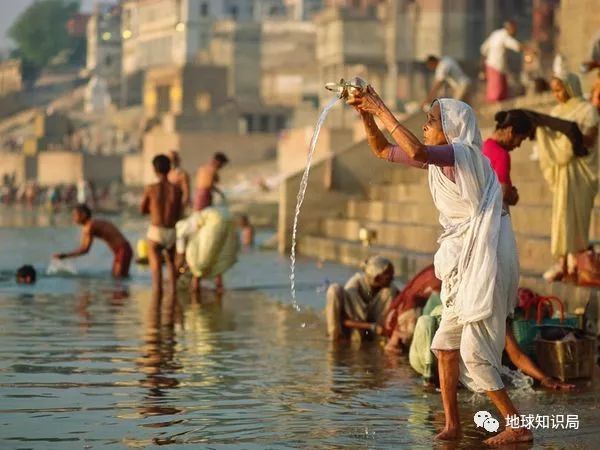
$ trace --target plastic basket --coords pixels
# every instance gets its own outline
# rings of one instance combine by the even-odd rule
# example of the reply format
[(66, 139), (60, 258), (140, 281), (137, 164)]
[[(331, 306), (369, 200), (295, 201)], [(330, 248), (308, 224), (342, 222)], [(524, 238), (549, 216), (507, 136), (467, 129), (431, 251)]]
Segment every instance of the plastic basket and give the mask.
[[(525, 354), (536, 359), (535, 341), (540, 326), (549, 325), (560, 325), (573, 328), (579, 328), (579, 320), (576, 316), (568, 315), (565, 317), (563, 301), (556, 297), (540, 297), (533, 306), (537, 308), (536, 320), (530, 318), (530, 309), (526, 309), (526, 314), (524, 319), (517, 319), (512, 322), (512, 328), (516, 341)], [(542, 318), (543, 311), (542, 307), (546, 305), (550, 307), (551, 315), (554, 313), (553, 302), (558, 304), (560, 313), (559, 317), (554, 317)]]

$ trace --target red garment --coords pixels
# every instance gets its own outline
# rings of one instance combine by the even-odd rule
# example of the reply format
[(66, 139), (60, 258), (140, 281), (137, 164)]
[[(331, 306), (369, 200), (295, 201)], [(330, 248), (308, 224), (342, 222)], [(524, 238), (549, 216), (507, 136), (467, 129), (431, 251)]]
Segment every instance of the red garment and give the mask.
[(126, 242), (114, 250), (114, 255), (113, 270), (112, 272), (114, 277), (121, 278), (128, 277), (130, 265), (133, 257), (133, 251), (129, 243)]
[(500, 183), (508, 185), (512, 187), (512, 183), (510, 175), (511, 167), (511, 158), (509, 152), (498, 144), (495, 140), (489, 138), (484, 143), (482, 149), (483, 154), (489, 159), (492, 167), (497, 176)]
[(486, 101), (493, 102), (500, 101), (508, 98), (508, 82), (506, 74), (501, 72), (496, 69), (486, 65)]
[(402, 313), (410, 309), (424, 306), (432, 292), (441, 290), (441, 281), (436, 278), (434, 265), (432, 264), (425, 268), (411, 279), (406, 285), (404, 289), (394, 298), (388, 310), (388, 314), (392, 313), (395, 317), (388, 324), (392, 326), (386, 332), (390, 336), (396, 326), (397, 319)]
[(194, 200), (194, 204), (193, 206), (195, 211), (199, 211), (203, 209), (212, 205), (212, 193), (211, 189), (203, 188), (198, 188)]

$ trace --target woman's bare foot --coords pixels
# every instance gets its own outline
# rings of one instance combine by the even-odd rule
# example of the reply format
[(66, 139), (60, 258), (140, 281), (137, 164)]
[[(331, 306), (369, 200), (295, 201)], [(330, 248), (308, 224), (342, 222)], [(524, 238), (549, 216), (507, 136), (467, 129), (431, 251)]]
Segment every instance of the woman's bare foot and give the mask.
[(533, 441), (533, 435), (531, 431), (525, 428), (506, 428), (505, 430), (498, 434), (484, 441), (485, 444), (489, 446), (500, 446), (510, 444), (529, 442)]
[(436, 435), (435, 439), (438, 440), (447, 440), (445, 441), (453, 440), (457, 440), (459, 439), (461, 435), (461, 431), (459, 427), (450, 427), (446, 426), (440, 433)]

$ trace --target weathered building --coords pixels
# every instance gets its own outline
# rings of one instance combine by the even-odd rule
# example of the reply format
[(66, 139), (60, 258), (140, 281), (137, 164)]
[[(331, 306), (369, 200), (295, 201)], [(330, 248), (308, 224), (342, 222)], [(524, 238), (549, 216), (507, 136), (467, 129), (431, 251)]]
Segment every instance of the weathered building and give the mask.
[(86, 69), (95, 75), (104, 79), (110, 84), (119, 83), (121, 76), (122, 43), (121, 30), (121, 11), (119, 7), (112, 4), (102, 3), (98, 3), (87, 24), (87, 44)]
[(305, 100), (316, 99), (321, 88), (319, 84), (319, 71), (315, 63), (316, 41), (316, 27), (314, 23), (306, 21), (278, 20), (262, 21), (261, 58), (261, 97), (265, 103), (295, 106)]

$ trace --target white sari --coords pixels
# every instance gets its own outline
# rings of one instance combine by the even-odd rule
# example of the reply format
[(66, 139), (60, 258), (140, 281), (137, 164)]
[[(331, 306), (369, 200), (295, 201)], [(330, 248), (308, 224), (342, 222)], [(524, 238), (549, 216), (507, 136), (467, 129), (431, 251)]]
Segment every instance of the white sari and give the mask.
[[(496, 176), (487, 159), (481, 152), (482, 141), (474, 113), (466, 103), (450, 99), (439, 99), (442, 123), (447, 140), (453, 146), (455, 162), (455, 182), (451, 181), (438, 166), (429, 165), (429, 183), (434, 202), (440, 213), (440, 222), (444, 230), (439, 240), (440, 247), (435, 256), (436, 276), (442, 280), (442, 301), (447, 306), (451, 306), (461, 323), (475, 322), (491, 316), (494, 297), (495, 279), (518, 277), (518, 264), (514, 239), (504, 239), (503, 245), (509, 245), (514, 257), (509, 261), (498, 261), (498, 251), (502, 213), (502, 190)], [(512, 237), (512, 226), (507, 234)]]
[(453, 146), (455, 181), (451, 181), (439, 166), (429, 165), (429, 183), (434, 202), (439, 212), (443, 232), (439, 240), (440, 246), (434, 260), (437, 277), (442, 280), (441, 300), (444, 306), (440, 328), (432, 345), (433, 350), (461, 350), (461, 381), (473, 390), (494, 390), (503, 388), (498, 371), (501, 365), (501, 355), (504, 344), (506, 319), (516, 305), (519, 272), (517, 252), (510, 217), (503, 211), (501, 187), (489, 162), (480, 150), (482, 142), (475, 115), (470, 106), (454, 99), (439, 99), (442, 124), (448, 143)]

